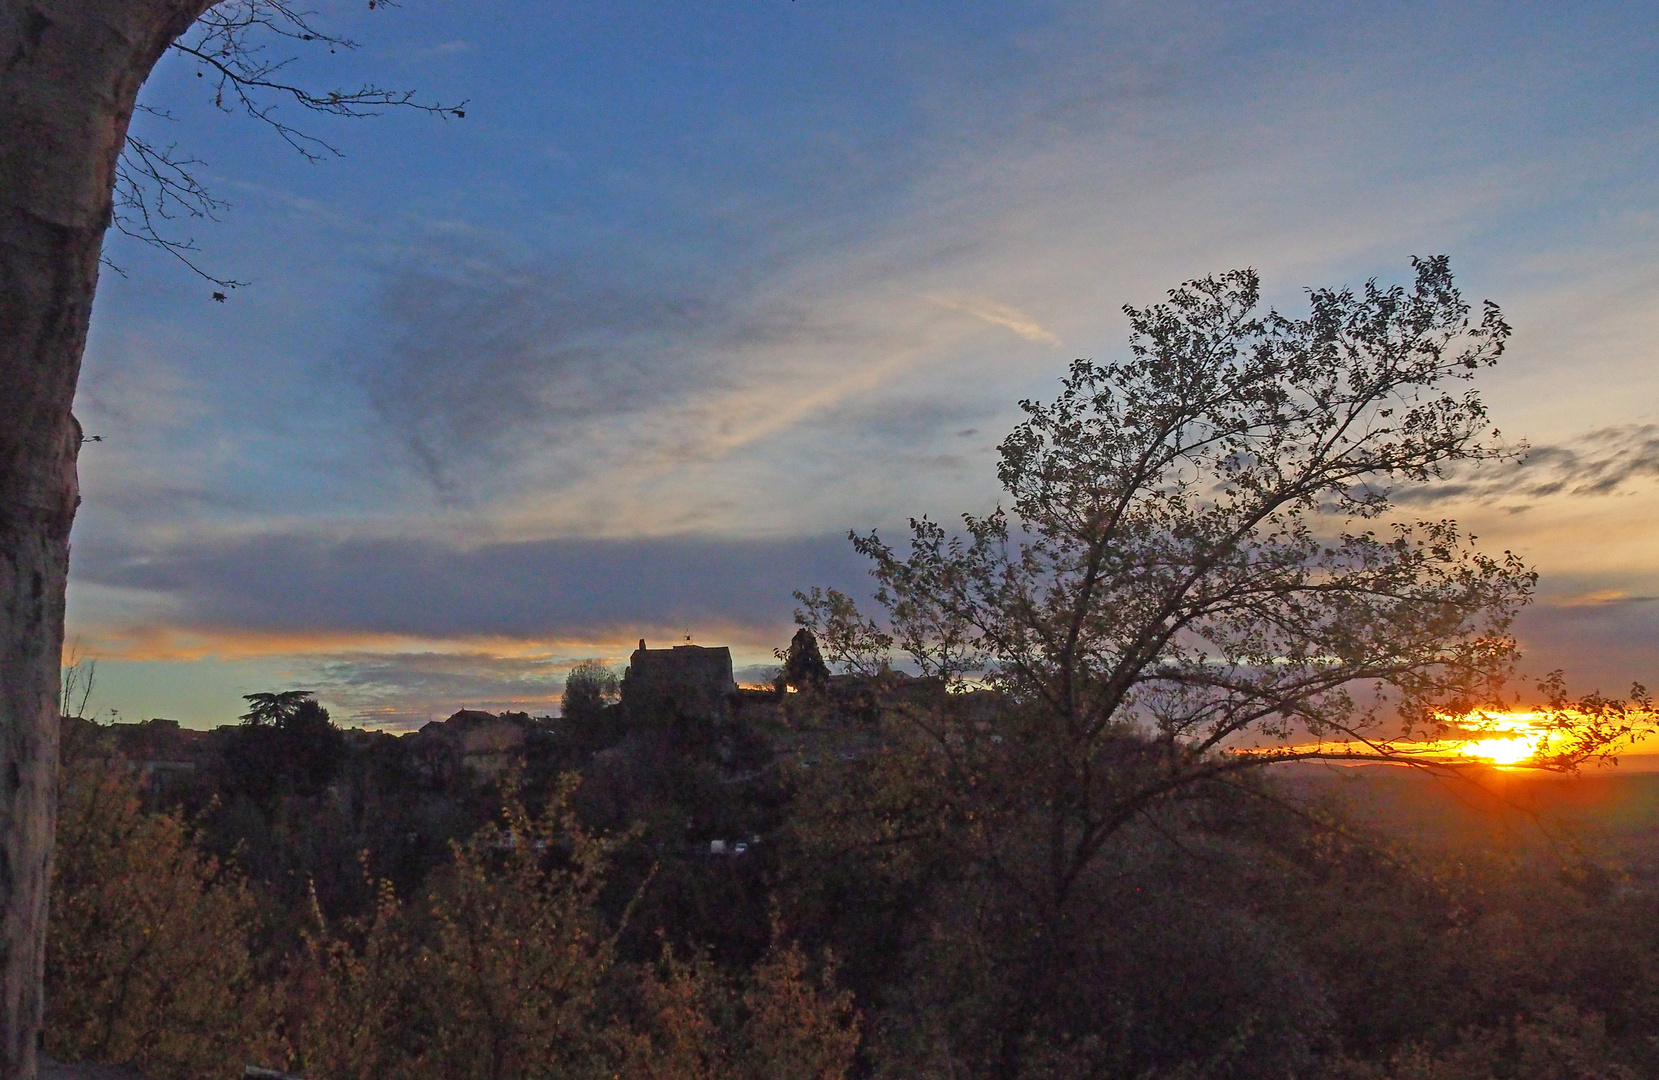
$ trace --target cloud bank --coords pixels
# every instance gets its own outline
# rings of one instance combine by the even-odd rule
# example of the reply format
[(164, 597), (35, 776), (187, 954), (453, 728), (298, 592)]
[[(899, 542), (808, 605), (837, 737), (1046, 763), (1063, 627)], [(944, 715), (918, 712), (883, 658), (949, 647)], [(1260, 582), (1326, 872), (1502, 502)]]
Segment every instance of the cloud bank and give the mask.
[(625, 640), (645, 634), (713, 631), (769, 641), (789, 626), (793, 591), (820, 584), (859, 589), (864, 569), (843, 538), (725, 539), (694, 537), (606, 540), (569, 539), (487, 544), (465, 548), (412, 538), (340, 539), (288, 534), (233, 538), (140, 552), (95, 547), (77, 552), (79, 581), (155, 600), (155, 609), (170, 625), (193, 630), (288, 635), (374, 634), (445, 640), (487, 637), (532, 640)]

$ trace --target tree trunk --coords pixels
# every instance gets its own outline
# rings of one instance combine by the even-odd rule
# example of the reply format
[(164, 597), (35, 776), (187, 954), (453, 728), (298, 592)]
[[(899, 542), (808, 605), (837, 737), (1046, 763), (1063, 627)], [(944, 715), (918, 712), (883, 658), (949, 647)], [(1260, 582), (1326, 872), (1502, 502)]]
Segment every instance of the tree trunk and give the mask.
[(59, 675), (71, 525), (79, 498), (75, 468), (81, 435), (71, 409), (96, 286), (103, 233), (111, 218), (114, 172), (139, 87), (163, 51), (208, 5), (194, 0), (0, 0), (0, 1080), (34, 1080), (43, 1009), (42, 983), (46, 911), (56, 809)]

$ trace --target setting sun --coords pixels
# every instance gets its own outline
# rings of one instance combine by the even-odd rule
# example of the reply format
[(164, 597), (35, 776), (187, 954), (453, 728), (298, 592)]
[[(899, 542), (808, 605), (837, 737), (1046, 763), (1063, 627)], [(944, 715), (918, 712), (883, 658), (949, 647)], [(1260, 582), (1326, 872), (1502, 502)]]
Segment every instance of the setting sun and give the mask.
[(1495, 765), (1504, 766), (1517, 764), (1531, 757), (1535, 751), (1535, 740), (1519, 736), (1475, 740), (1461, 744), (1456, 751), (1458, 756), (1489, 761)]
[(1431, 753), (1440, 749), (1456, 758), (1483, 761), (1499, 766), (1513, 766), (1526, 761), (1545, 748), (1546, 732), (1542, 713), (1530, 712), (1484, 712), (1467, 715), (1449, 723), (1446, 738), (1436, 743), (1426, 743), (1422, 746)]

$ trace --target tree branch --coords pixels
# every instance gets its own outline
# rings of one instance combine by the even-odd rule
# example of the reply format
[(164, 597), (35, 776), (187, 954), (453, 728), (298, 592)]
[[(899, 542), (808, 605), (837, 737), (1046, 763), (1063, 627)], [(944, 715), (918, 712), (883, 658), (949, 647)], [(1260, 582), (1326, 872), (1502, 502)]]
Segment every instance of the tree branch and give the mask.
[[(379, 115), (387, 109), (404, 109), (441, 117), (464, 118), (466, 102), (451, 104), (419, 100), (414, 92), (365, 83), (354, 89), (315, 90), (277, 76), (299, 59), (290, 53), (274, 58), (266, 55), (272, 45), (326, 48), (330, 54), (359, 48), (355, 41), (320, 29), (314, 13), (284, 0), (231, 0), (212, 7), (170, 48), (198, 64), (198, 78), (212, 77), (214, 106), (228, 112), (239, 108), (248, 116), (269, 126), (281, 139), (310, 163), (344, 155), (342, 150), (318, 135), (295, 126), (278, 115), (278, 107), (285, 102), (312, 113), (353, 119)], [(194, 238), (182, 237), (170, 226), (180, 217), (213, 220), (230, 205), (213, 194), (199, 176), (206, 162), (129, 134), (116, 168), (113, 227), (122, 234), (170, 253), (197, 276), (228, 290), (248, 283), (210, 273), (197, 260)], [(140, 104), (139, 110), (166, 120), (176, 119), (169, 114)], [(369, 0), (370, 9), (396, 7), (392, 0)], [(119, 273), (124, 273), (106, 254), (104, 264)]]

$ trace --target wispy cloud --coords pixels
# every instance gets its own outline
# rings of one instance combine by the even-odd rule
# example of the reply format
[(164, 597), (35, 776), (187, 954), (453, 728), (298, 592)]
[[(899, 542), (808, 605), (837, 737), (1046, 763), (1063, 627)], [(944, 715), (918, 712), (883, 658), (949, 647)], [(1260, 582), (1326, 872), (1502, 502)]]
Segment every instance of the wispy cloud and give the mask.
[(469, 41), (458, 39), (438, 43), (418, 51), (415, 55), (422, 56), (448, 56), (474, 51), (474, 46)]
[(1544, 497), (1555, 494), (1588, 495), (1608, 495), (1636, 478), (1659, 477), (1659, 424), (1613, 426), (1593, 431), (1571, 444), (1538, 446), (1517, 467), (1510, 485), (1518, 493), (1531, 497)]
[(1461, 470), (1444, 482), (1400, 491), (1401, 503), (1464, 501), (1484, 503), (1537, 500), (1561, 496), (1579, 498), (1612, 495), (1640, 479), (1659, 477), (1659, 424), (1627, 424), (1596, 429), (1570, 441), (1532, 447), (1514, 462), (1488, 462)]
[(1058, 348), (1063, 344), (1054, 333), (1017, 308), (983, 298), (953, 298), (944, 296), (924, 294), (924, 298), (942, 307), (969, 315), (994, 325), (1006, 328), (1025, 340)]
[(1624, 589), (1597, 589), (1587, 592), (1546, 598), (1545, 603), (1550, 606), (1572, 608), (1653, 603), (1659, 600), (1659, 596), (1649, 595), (1632, 595)]
[(1644, 596), (1587, 602), (1570, 594), (1546, 598), (1546, 602), (1524, 610), (1515, 627), (1522, 649), (1523, 673), (1536, 678), (1553, 669), (1564, 669), (1573, 687), (1584, 690), (1597, 689), (1614, 694), (1624, 694), (1634, 679), (1650, 687), (1659, 686), (1659, 665), (1655, 661), (1655, 644), (1659, 642), (1659, 604)]
[(468, 466), (496, 466), (524, 458), (547, 440), (579, 440), (596, 420), (645, 410), (697, 383), (699, 355), (684, 346), (730, 318), (714, 301), (624, 289), (587, 274), (560, 274), (550, 267), (510, 257), (468, 239), (450, 235), (383, 268), (370, 339), (352, 355), (347, 369), (364, 387), (390, 442), (405, 447), (429, 479), (443, 484), (469, 478)]
[(312, 683), (324, 699), (352, 710), (352, 720), (381, 728), (408, 729), (460, 708), (545, 714), (557, 712), (565, 676), (577, 659), (555, 655), (504, 655), (477, 650), (457, 652), (347, 653), (330, 656), (318, 663)]

